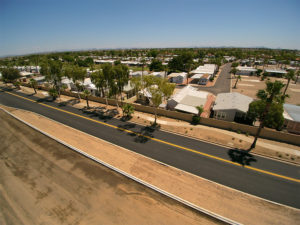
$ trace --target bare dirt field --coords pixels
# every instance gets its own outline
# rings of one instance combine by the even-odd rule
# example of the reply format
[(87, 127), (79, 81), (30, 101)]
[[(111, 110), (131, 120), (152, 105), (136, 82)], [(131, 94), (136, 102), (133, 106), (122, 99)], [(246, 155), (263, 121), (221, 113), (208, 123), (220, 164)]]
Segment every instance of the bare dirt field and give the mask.
[[(241, 81), (238, 81), (237, 87), (236, 89), (232, 88), (233, 93), (234, 92), (238, 92), (242, 94), (246, 95), (255, 99), (257, 98), (256, 95), (257, 91), (261, 89), (265, 89), (266, 85), (265, 86), (266, 79), (262, 82), (259, 77), (253, 76), (241, 76)], [(288, 88), (287, 93), (290, 97), (286, 99), (286, 103), (298, 105), (296, 104), (300, 104), (300, 82), (294, 85), (294, 81), (291, 81)], [(273, 81), (277, 80), (282, 81), (285, 85), (287, 82), (287, 80), (282, 78), (278, 78), (270, 77), (270, 80)], [(235, 80), (234, 76), (232, 76), (232, 87), (234, 86)]]
[[(240, 192), (177, 169), (171, 166), (167, 166), (126, 149), (114, 145), (69, 127), (65, 126), (34, 113), (22, 110), (14, 109), (2, 106), (18, 117), (26, 121), (53, 136), (87, 153), (140, 179), (203, 208), (210, 211), (226, 217), (244, 224), (294, 224), (300, 220), (300, 210), (275, 204), (245, 193)], [(92, 195), (84, 196), (85, 202), (81, 206), (86, 214), (91, 211), (83, 206), (88, 203), (94, 211), (104, 207), (102, 203), (98, 207), (92, 200), (88, 201), (88, 199), (94, 198), (100, 203), (99, 197), (104, 191), (100, 189), (102, 177), (96, 176), (97, 172), (78, 168), (74, 172), (74, 163), (78, 165), (77, 161), (69, 157), (70, 152), (60, 151), (52, 154), (58, 154), (57, 159), (49, 157), (51, 150), (47, 156), (44, 152), (40, 152), (47, 160), (52, 159), (52, 163), (65, 170), (72, 176), (82, 177), (81, 169), (86, 175), (84, 181), (88, 180), (89, 175), (96, 183), (90, 182), (84, 183), (84, 187), (90, 187)], [(183, 212), (172, 205), (172, 210), (168, 211), (163, 211), (159, 202), (152, 201), (155, 206), (162, 213), (154, 217), (160, 219), (154, 220), (148, 219), (149, 215), (143, 215), (144, 211), (135, 208), (143, 204), (131, 203), (130, 194), (135, 193), (137, 190), (129, 191), (125, 188), (127, 195), (125, 194), (129, 203), (134, 205), (135, 210), (142, 217), (146, 217), (148, 224), (164, 224), (157, 221), (167, 215), (172, 217), (172, 211)], [(180, 222), (180, 216), (175, 216), (176, 220), (170, 222), (171, 218), (166, 218), (166, 223), (181, 224), (188, 224), (190, 223), (203, 224), (209, 223), (209, 221), (199, 222), (195, 220), (184, 222)], [(138, 217), (134, 223), (132, 218), (126, 220), (126, 224), (143, 224), (142, 218)], [(113, 190), (119, 193), (119, 189), (124, 190), (122, 182), (117, 184)], [(123, 209), (117, 209), (118, 215), (122, 215), (128, 211)], [(151, 209), (145, 208), (150, 214), (154, 214), (154, 210)], [(117, 198), (118, 204), (124, 204), (121, 198)], [(184, 212), (185, 216), (193, 219), (194, 217)], [(47, 185), (53, 182), (49, 179), (47, 179)], [(84, 224), (86, 217), (80, 217)], [(93, 218), (94, 214), (89, 214), (89, 218)], [(113, 206), (108, 205), (109, 209), (113, 209)], [(51, 173), (51, 179), (56, 176)], [(38, 192), (45, 192), (43, 189)], [(37, 135), (35, 140), (39, 140)], [(59, 178), (60, 183), (63, 178)], [(105, 188), (110, 187), (106, 184)], [(17, 195), (14, 192), (12, 196)], [(97, 190), (93, 189), (94, 185)], [(133, 195), (137, 197), (141, 195)], [(137, 219), (141, 219), (140, 223)], [(78, 192), (76, 188), (75, 193)]]
[(1, 125), (0, 134), (1, 139), (0, 156), (0, 224), (110, 224), (215, 224), (216, 222), (211, 219), (137, 183), (105, 167), (74, 152), (53, 140), (28, 127), (0, 110)]

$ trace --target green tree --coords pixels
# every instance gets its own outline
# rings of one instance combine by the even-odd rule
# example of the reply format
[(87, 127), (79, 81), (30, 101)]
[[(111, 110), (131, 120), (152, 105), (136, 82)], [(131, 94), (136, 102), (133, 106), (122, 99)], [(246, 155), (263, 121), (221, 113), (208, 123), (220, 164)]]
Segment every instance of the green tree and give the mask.
[(156, 71), (156, 72), (164, 70), (164, 66), (163, 66), (161, 61), (157, 59), (153, 59), (150, 65), (149, 66), (150, 71)]
[(36, 80), (31, 78), (30, 80), (30, 84), (34, 90), (35, 94), (37, 94), (36, 88), (37, 86), (37, 81)]
[(2, 71), (2, 78), (4, 82), (9, 83), (15, 83), (17, 79), (18, 79), (22, 76), (20, 76), (20, 72), (16, 69), (12, 68), (3, 68)]
[(236, 68), (234, 67), (233, 67), (230, 72), (232, 75), (233, 73), (235, 78), (236, 76), (237, 71), (238, 72)]
[(266, 119), (268, 114), (270, 110), (271, 105), (274, 103), (278, 103), (283, 104), (284, 102), (285, 97), (286, 96), (282, 95), (281, 89), (285, 86), (282, 82), (278, 81), (272, 82), (267, 80), (266, 85), (266, 89), (264, 90), (260, 90), (257, 92), (257, 96), (260, 100), (264, 102), (265, 105), (263, 109), (260, 113), (258, 118), (259, 118), (260, 125), (258, 129), (253, 142), (249, 150), (247, 151), (251, 151), (254, 147), (255, 148), (257, 140), (263, 127), (265, 126)]
[(58, 90), (57, 92), (56, 88), (51, 88), (48, 92), (51, 97), (52, 95), (52, 100), (55, 101), (58, 96)]
[(285, 95), (288, 88), (289, 84), (291, 80), (295, 80), (295, 72), (292, 70), (290, 70), (285, 76), (285, 77), (288, 81), (286, 85), (285, 89), (283, 93), (283, 95)]
[(132, 85), (134, 88), (135, 94), (137, 99), (138, 92), (142, 89), (142, 84), (141, 77), (135, 76), (136, 77), (132, 77), (130, 81)]
[(183, 54), (173, 58), (168, 64), (169, 70), (171, 72), (190, 72), (193, 67), (193, 55), (189, 52), (188, 52), (183, 53)]
[(257, 69), (256, 74), (258, 77), (262, 74), (263, 70), (259, 69)]
[(84, 79), (86, 75), (86, 70), (84, 68), (80, 68), (80, 67), (76, 65), (71, 65), (73, 66), (66, 67), (64, 73), (64, 75), (68, 77), (69, 78), (71, 78), (75, 85), (79, 100), (81, 99), (80, 96), (80, 92), (81, 86), (80, 84), (84, 82)]
[(131, 115), (134, 113), (134, 107), (130, 104), (127, 103), (122, 106), (123, 116), (128, 118), (132, 116)]
[(104, 91), (106, 87), (106, 83), (102, 70), (98, 70), (100, 71), (97, 71), (91, 74), (91, 79), (92, 81), (95, 85), (97, 87), (98, 93), (101, 93), (101, 96), (104, 97), (105, 97), (105, 93)]
[(196, 108), (198, 111), (198, 117), (200, 117), (204, 110), (203, 105), (199, 106), (196, 106)]
[(241, 81), (241, 76), (239, 74), (237, 77), (236, 75), (236, 80), (235, 84), (233, 88), (236, 89), (237, 87), (238, 80), (239, 81)]
[(89, 97), (91, 94), (89, 90), (85, 89), (83, 93), (84, 96), (86, 100), (88, 110), (90, 108), (89, 103)]
[[(268, 113), (265, 118), (265, 123), (264, 121), (265, 126), (271, 128), (279, 130), (281, 129), (284, 122), (283, 111), (284, 113), (283, 104), (280, 102), (273, 102), (270, 106), (270, 108)], [(247, 118), (248, 118), (252, 121), (261, 120), (262, 118), (263, 113), (266, 106), (266, 102), (262, 100), (257, 100), (250, 103), (249, 108), (247, 114)]]

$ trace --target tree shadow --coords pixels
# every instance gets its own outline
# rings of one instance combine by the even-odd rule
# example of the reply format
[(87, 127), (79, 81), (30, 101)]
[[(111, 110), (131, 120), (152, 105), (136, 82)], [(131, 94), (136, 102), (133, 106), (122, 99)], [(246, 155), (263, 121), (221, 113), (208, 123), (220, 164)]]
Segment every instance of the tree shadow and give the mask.
[(36, 101), (39, 103), (48, 102), (54, 102), (55, 100), (54, 101), (52, 96), (48, 96), (46, 97), (37, 99)]
[(75, 98), (77, 99), (72, 99), (65, 101), (61, 102), (60, 101), (58, 105), (60, 106), (64, 106), (71, 105), (72, 106), (80, 102), (79, 99)]
[[(119, 131), (123, 132), (127, 132), (129, 136), (134, 137), (134, 142), (139, 143), (146, 143), (154, 137), (154, 133), (155, 131), (160, 129), (160, 127), (156, 125), (154, 125), (143, 127), (140, 130), (136, 131), (132, 129), (136, 128), (136, 125), (131, 123), (127, 123), (125, 124), (117, 126), (119, 127)], [(125, 131), (126, 130), (128, 131)]]
[(85, 107), (81, 109), (82, 112), (89, 115), (89, 117), (97, 117), (97, 118), (106, 122), (106, 121), (111, 119), (117, 115), (118, 115), (119, 111), (118, 113), (117, 109), (108, 109), (107, 111), (105, 107), (91, 107), (89, 108)]
[(231, 159), (232, 162), (236, 162), (242, 165), (242, 166), (249, 165), (253, 162), (255, 162), (257, 161), (252, 154), (251, 154), (244, 150), (241, 150), (236, 148), (234, 149), (230, 149), (228, 150), (228, 154)]

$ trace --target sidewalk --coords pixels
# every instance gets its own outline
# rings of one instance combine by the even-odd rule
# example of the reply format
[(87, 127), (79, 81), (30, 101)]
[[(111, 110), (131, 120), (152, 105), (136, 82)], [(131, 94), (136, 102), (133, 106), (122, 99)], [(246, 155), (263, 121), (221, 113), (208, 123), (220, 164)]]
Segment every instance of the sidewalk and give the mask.
[[(157, 122), (160, 126), (162, 130), (190, 137), (224, 146), (229, 148), (248, 149), (253, 141), (253, 137), (231, 131), (211, 127), (200, 125), (192, 125), (188, 122), (178, 120), (162, 116), (158, 116)], [(289, 162), (300, 165), (300, 147), (293, 145), (260, 138), (259, 137), (256, 148), (250, 152), (253, 153), (272, 158)], [(146, 113), (135, 111), (131, 118), (130, 122), (137, 123), (143, 125), (151, 125), (154, 121), (154, 115)], [(66, 102), (76, 108), (82, 108), (86, 107), (86, 101), (82, 99), (80, 102), (76, 101), (71, 101), (77, 98), (66, 96), (62, 96), (55, 101), (60, 102)], [(90, 107), (106, 107), (105, 104), (89, 101)], [(32, 94), (33, 90), (30, 88), (22, 86), (20, 91), (25, 93)], [(42, 98), (47, 96), (47, 92), (38, 90), (36, 96)], [(119, 114), (115, 117), (120, 119), (122, 115), (122, 111), (119, 107)], [(106, 109), (114, 109), (117, 107), (108, 105)]]

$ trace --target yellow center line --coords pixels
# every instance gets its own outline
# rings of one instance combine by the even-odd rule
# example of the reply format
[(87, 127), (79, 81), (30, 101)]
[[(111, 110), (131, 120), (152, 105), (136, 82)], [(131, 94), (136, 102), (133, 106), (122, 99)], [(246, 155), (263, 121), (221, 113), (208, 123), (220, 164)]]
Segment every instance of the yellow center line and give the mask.
[(212, 155), (205, 153), (192, 149), (178, 145), (165, 141), (145, 135), (129, 130), (122, 128), (103, 122), (90, 118), (80, 115), (55, 107), (42, 103), (40, 103), (36, 101), (16, 94), (4, 91), (8, 94), (27, 100), (33, 102), (35, 102), (46, 107), (50, 108), (78, 117), (94, 122), (100, 124), (116, 129), (121, 130), (125, 132), (134, 134), (138, 136), (144, 137), (164, 144), (178, 148), (191, 152), (204, 156), (224, 162), (249, 169), (258, 172), (270, 175), (284, 179), (300, 183), (300, 179), (293, 178), (278, 174), (260, 169), (254, 167), (248, 166), (242, 166), (241, 164), (237, 163)]

